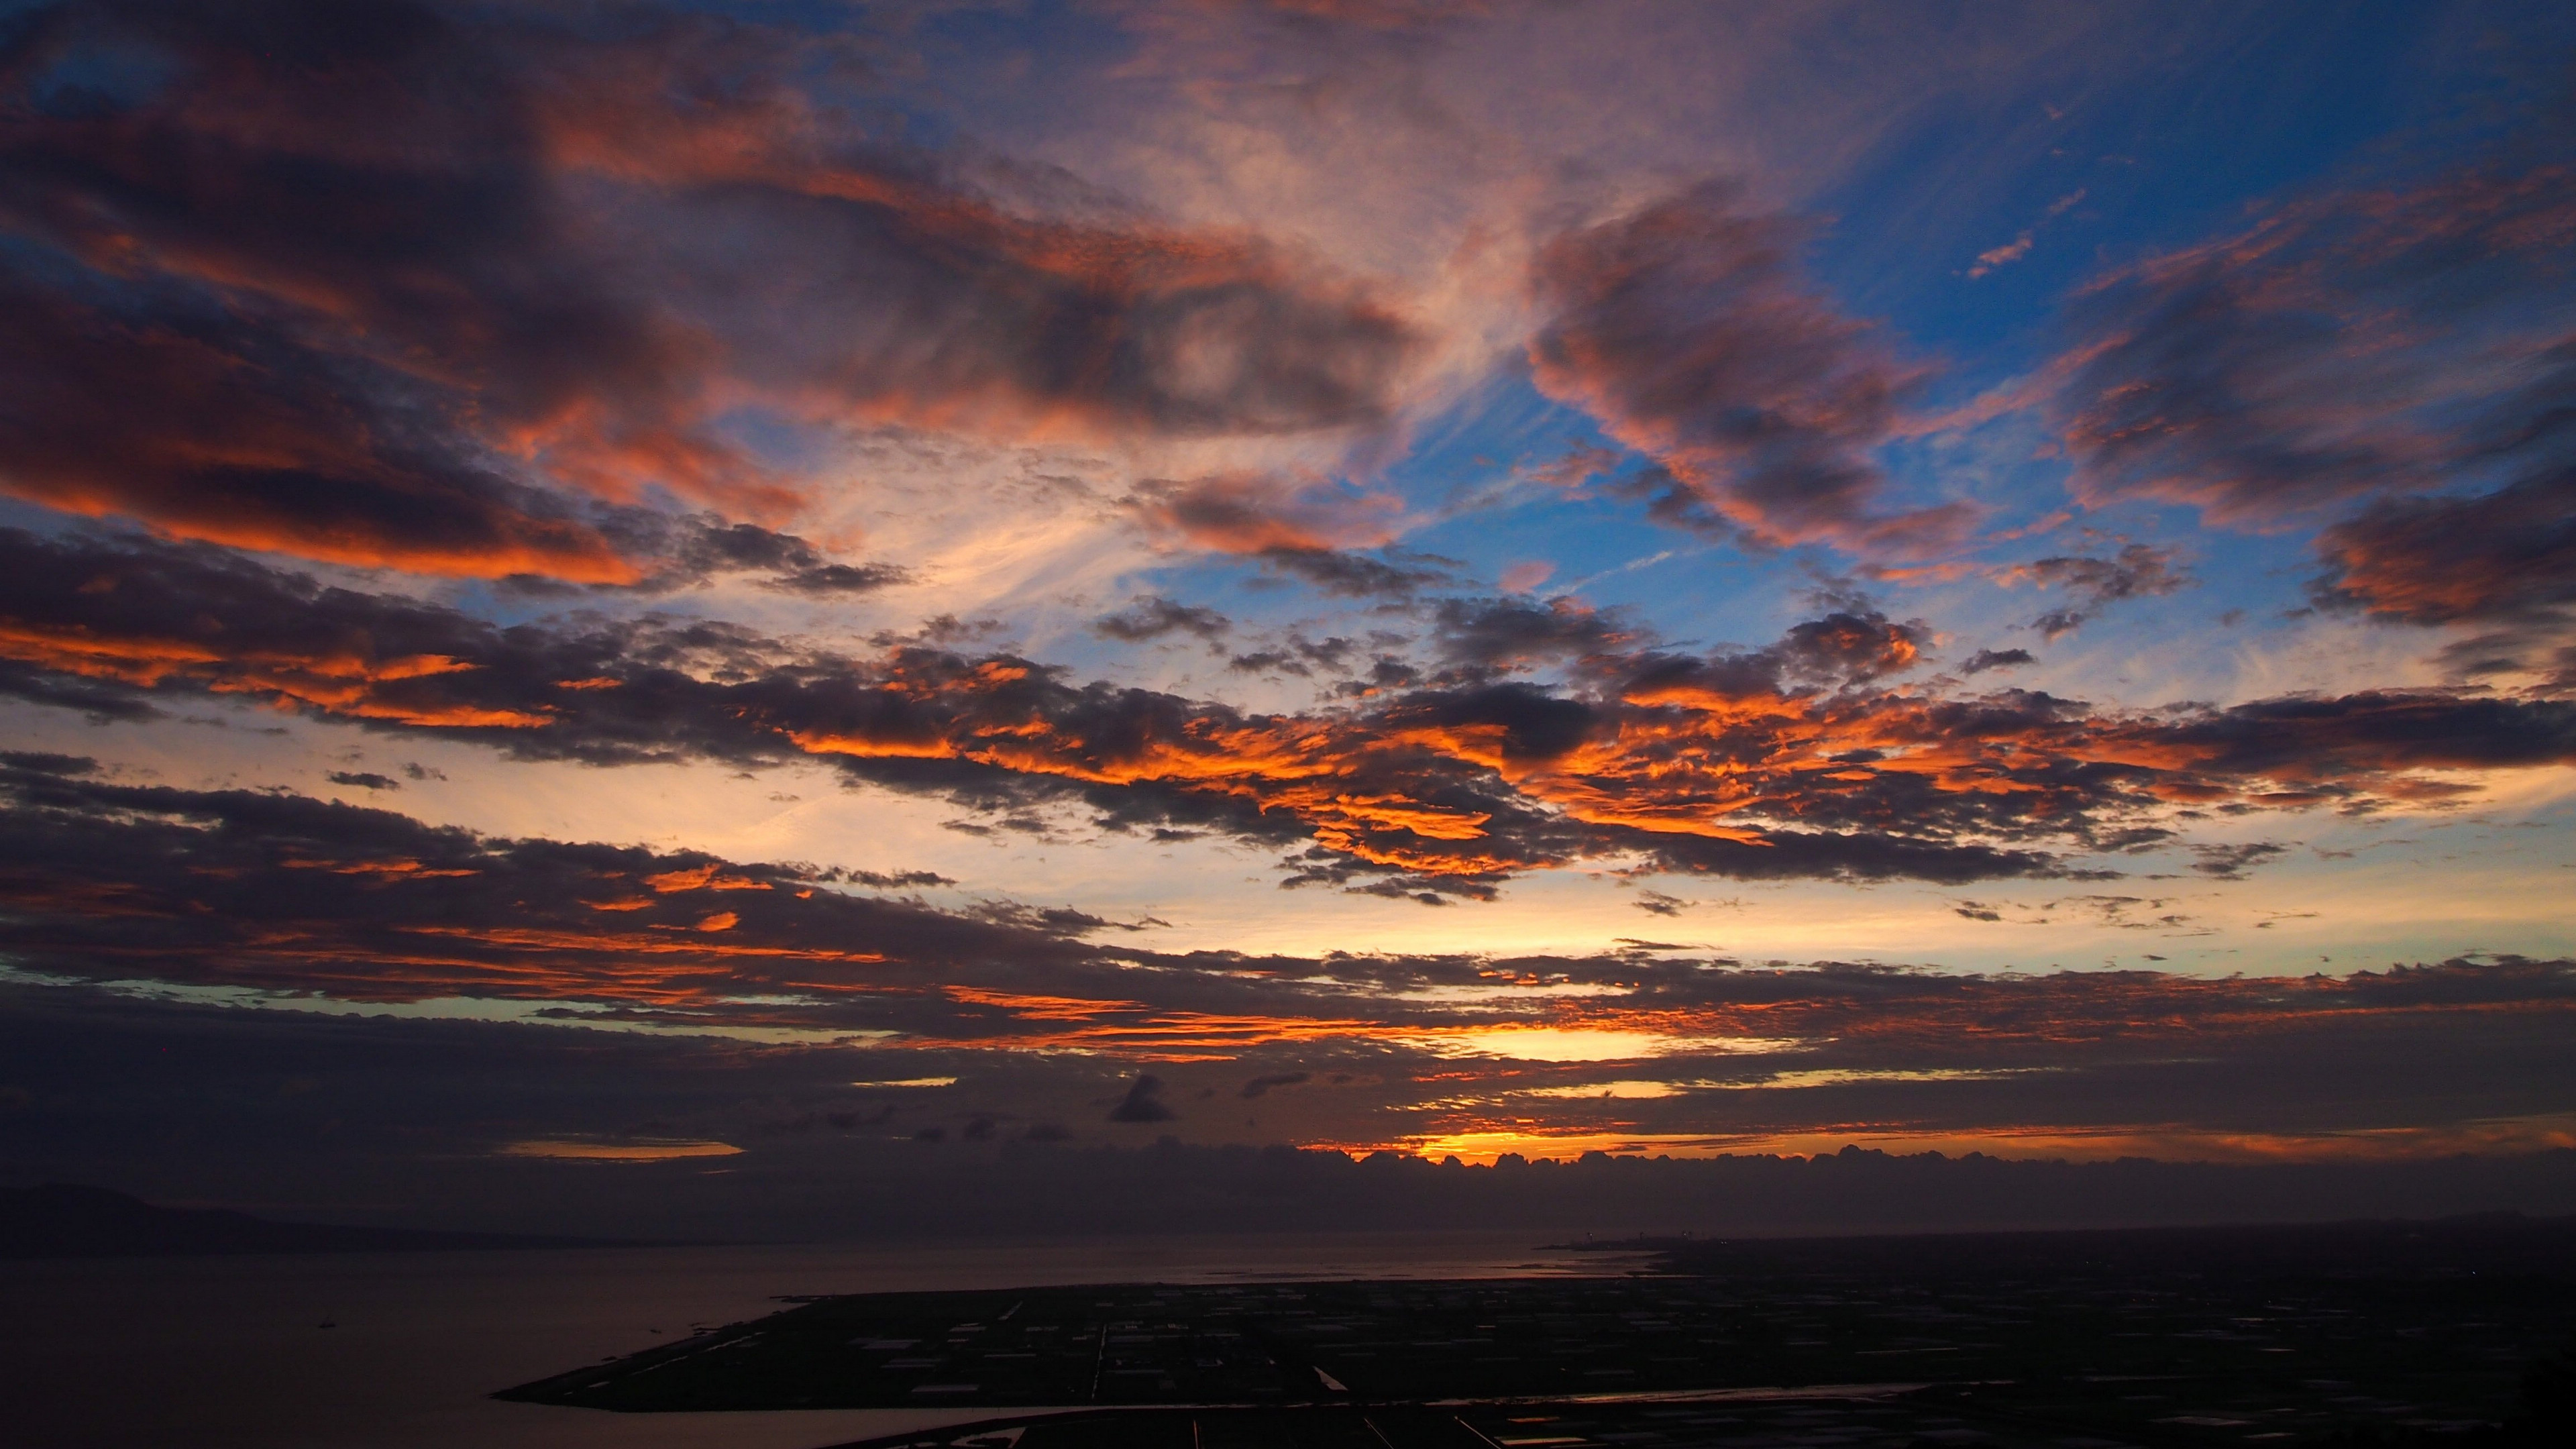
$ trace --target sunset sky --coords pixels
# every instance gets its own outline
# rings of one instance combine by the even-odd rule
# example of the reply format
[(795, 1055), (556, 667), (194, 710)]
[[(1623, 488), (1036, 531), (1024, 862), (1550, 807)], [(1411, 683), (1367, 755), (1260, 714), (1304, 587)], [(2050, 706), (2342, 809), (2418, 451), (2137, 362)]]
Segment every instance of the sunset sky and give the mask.
[(729, 1170), (1040, 1145), (1285, 1144), (1452, 1155), (1977, 1150), (2010, 1157), (2376, 1158), (2576, 1145), (2576, 46), (2576, 9), (2537, 4), (1658, 4), (1372, 0), (630, 4), (82, 0), (0, 7), (0, 945), (0, 1139), (10, 1172), (245, 1202), (325, 1207), (443, 1162), (525, 1174)]

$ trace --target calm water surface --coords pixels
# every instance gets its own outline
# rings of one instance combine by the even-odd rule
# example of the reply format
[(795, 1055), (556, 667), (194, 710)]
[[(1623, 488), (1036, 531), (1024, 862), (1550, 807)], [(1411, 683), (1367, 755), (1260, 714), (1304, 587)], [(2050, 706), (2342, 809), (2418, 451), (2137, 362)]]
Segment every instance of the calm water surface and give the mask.
[(1121, 1241), (274, 1256), (0, 1264), (0, 1441), (29, 1446), (205, 1446), (547, 1449), (807, 1449), (912, 1426), (986, 1416), (992, 1411), (782, 1411), (773, 1413), (636, 1415), (492, 1402), (491, 1391), (687, 1335), (691, 1325), (734, 1322), (778, 1309), (777, 1295), (1120, 1281), (1196, 1282), (1291, 1277), (1457, 1277), (1619, 1272), (1625, 1259), (1539, 1250), (1530, 1234), (1351, 1234)]

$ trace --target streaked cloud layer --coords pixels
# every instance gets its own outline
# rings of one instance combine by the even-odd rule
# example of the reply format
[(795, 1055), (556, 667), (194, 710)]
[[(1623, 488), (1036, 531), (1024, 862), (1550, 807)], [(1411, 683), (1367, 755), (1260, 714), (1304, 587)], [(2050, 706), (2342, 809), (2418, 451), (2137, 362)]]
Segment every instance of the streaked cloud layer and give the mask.
[[(2533, 1046), (2564, 1026), (2576, 695), (2576, 169), (2563, 80), (2576, 32), (2544, 7), (2396, 7), (2368, 34), (2288, 10), (1973, 7), (1949, 27), (1817, 11), (1210, 5), (805, 11), (709, 5), (67, 3), (15, 7), (0, 24), (0, 697), (10, 728), (1, 963), (20, 1002), (487, 1021), (796, 1054), (961, 1104), (935, 1122), (828, 1104), (852, 1132), (989, 1142), (1150, 1136), (1461, 1152), (2012, 1141), (2089, 1154), (2339, 1155), (2562, 1145), (2576, 1104)], [(626, 1133), (529, 1117), (484, 1145), (544, 1163), (761, 1152), (715, 1118)]]

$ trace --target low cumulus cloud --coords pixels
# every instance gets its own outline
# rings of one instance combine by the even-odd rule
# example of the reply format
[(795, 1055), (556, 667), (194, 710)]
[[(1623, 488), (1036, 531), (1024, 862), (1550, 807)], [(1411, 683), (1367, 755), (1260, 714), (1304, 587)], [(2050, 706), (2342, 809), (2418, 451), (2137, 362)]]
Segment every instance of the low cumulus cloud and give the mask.
[(2191, 847), (2196, 858), (2190, 869), (2204, 875), (2225, 880), (2243, 880), (2254, 867), (2289, 854), (2289, 847), (2273, 842), (2250, 842), (2233, 844), (2199, 844)]
[(1436, 648), (1444, 664), (1460, 678), (1479, 679), (1586, 660), (1598, 662), (1633, 650), (1648, 638), (1642, 628), (1618, 611), (1596, 609), (1577, 598), (1562, 597), (1542, 602), (1521, 595), (1500, 599), (1443, 599), (1432, 609)]
[[(1840, 608), (1759, 649), (1685, 652), (1631, 639), (1617, 620), (1518, 601), (1467, 609), (1457, 620), (1458, 676), (1383, 687), (1336, 709), (1267, 714), (1168, 693), (1082, 682), (1018, 656), (892, 640), (880, 654), (843, 655), (714, 621), (568, 619), (500, 627), (429, 602), (339, 589), (207, 549), (0, 531), (0, 692), (133, 717), (176, 693), (228, 694), (366, 727), (475, 741), (518, 757), (609, 763), (693, 759), (750, 765), (812, 758), (890, 788), (936, 793), (1017, 819), (1046, 802), (1079, 802), (1108, 830), (1213, 830), (1292, 851), (1290, 881), (1415, 895), (1487, 897), (1514, 874), (1636, 855), (1671, 870), (1736, 877), (1967, 880), (2067, 870), (2065, 851), (2123, 850), (2172, 836), (2179, 808), (2387, 810), (2475, 788), (2426, 772), (2535, 767), (2576, 759), (2576, 703), (2451, 690), (2370, 691), (2130, 713), (2023, 689), (1959, 696), (1890, 685), (1922, 658), (1925, 627)], [(1566, 658), (1565, 681), (1491, 677), (1505, 664)]]
[(1129, 643), (1150, 642), (1178, 632), (1211, 641), (1230, 632), (1233, 624), (1221, 613), (1208, 607), (1188, 605), (1160, 596), (1149, 596), (1093, 621), (1093, 632), (1102, 637)]
[(2028, 650), (2016, 648), (2005, 650), (1980, 649), (1960, 665), (1962, 674), (1971, 676), (1993, 670), (2026, 666), (2036, 662), (2035, 658)]
[(2169, 595), (2196, 582), (2190, 573), (2176, 562), (2172, 549), (2132, 542), (2111, 557), (2051, 556), (2003, 572), (2006, 582), (2028, 581), (2066, 595), (2071, 603), (2041, 616), (2031, 625), (2052, 641), (2094, 619), (2113, 603), (2131, 599)]

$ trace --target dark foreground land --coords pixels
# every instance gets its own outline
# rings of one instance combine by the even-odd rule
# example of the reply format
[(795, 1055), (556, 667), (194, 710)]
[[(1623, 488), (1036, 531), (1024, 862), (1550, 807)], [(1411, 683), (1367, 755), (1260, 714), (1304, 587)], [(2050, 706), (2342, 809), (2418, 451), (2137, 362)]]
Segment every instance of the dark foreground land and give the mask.
[(2576, 1331), (2576, 1221), (2504, 1217), (2424, 1223), (1826, 1240), (1660, 1243), (1656, 1271), (1590, 1279), (1107, 1286), (836, 1297), (505, 1392), (507, 1399), (632, 1411), (944, 1405), (1047, 1408), (879, 1445), (1080, 1446), (1371, 1446), (1375, 1449), (1571, 1446), (2006, 1445), (2063, 1449), (2230, 1444), (2576, 1443), (2568, 1346)]

